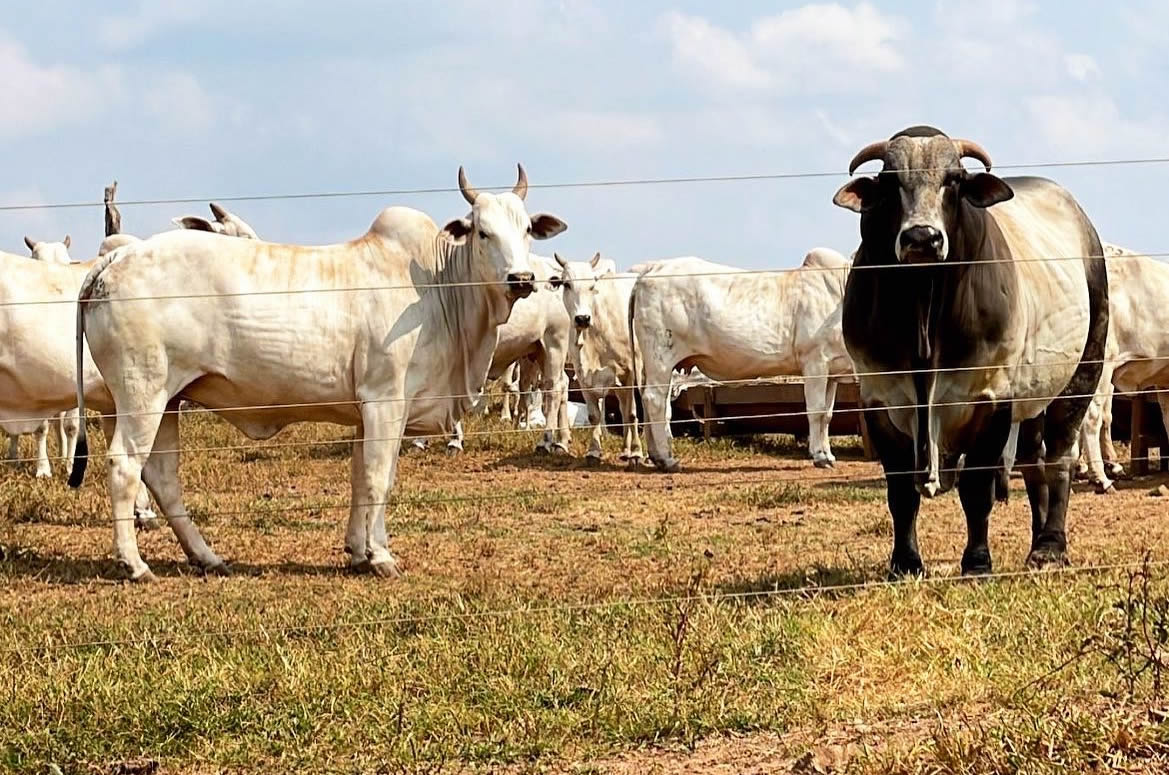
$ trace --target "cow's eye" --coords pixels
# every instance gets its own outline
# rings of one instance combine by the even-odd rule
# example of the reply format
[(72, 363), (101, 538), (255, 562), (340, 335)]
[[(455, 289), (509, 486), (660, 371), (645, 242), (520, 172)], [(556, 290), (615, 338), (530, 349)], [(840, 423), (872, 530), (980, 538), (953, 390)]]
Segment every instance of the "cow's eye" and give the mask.
[(529, 223), (527, 227), (527, 234), (530, 235), (533, 233), (533, 228), (531, 224)]
[(478, 234), (480, 239), (485, 240), (489, 239), (489, 234), (484, 230), (479, 230)]

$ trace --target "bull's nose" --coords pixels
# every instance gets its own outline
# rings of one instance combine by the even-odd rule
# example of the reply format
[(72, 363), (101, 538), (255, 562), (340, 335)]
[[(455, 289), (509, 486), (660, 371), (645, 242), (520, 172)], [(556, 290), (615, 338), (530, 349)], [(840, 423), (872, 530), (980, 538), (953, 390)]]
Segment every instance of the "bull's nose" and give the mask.
[(591, 323), (591, 315), (576, 315), (574, 318), (575, 325), (579, 328), (587, 328)]
[(535, 277), (533, 272), (514, 272), (507, 275), (508, 290), (513, 296), (521, 298), (526, 297), (532, 293), (535, 288), (534, 283)]
[(933, 227), (924, 225), (909, 227), (900, 234), (900, 242), (902, 250), (937, 255), (941, 250), (943, 242), (943, 235), (939, 230)]

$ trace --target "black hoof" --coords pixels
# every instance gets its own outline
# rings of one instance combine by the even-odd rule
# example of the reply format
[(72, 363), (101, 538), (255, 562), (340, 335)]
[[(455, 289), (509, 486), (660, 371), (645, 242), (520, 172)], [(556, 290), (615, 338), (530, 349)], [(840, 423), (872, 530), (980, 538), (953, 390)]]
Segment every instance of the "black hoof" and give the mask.
[(834, 462), (826, 458), (820, 458), (818, 459), (814, 459), (813, 463), (815, 468), (826, 469), (830, 469), (834, 467)]
[(975, 576), (988, 575), (992, 573), (992, 561), (990, 553), (985, 549), (980, 549), (976, 550), (968, 550), (964, 552), (961, 563), (961, 571), (963, 576)]
[(602, 458), (598, 455), (590, 455), (585, 456), (585, 465), (591, 468), (595, 468), (600, 466), (602, 462)]
[(1067, 556), (1066, 549), (1057, 547), (1040, 547), (1031, 550), (1026, 561), (1026, 566), (1031, 569), (1040, 570), (1056, 567), (1064, 567), (1070, 564)]
[(920, 557), (895, 557), (891, 559), (888, 577), (890, 581), (895, 581), (907, 578), (919, 578), (925, 575), (925, 568), (921, 561)]

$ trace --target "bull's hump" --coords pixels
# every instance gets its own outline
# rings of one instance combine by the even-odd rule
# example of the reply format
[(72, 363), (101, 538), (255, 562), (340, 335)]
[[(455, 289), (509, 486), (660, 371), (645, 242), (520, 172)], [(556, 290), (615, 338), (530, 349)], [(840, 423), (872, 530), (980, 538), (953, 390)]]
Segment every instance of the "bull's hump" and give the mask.
[(435, 222), (426, 214), (416, 209), (402, 206), (392, 206), (384, 209), (376, 216), (369, 228), (369, 233), (388, 239), (415, 239), (432, 238), (438, 230)]

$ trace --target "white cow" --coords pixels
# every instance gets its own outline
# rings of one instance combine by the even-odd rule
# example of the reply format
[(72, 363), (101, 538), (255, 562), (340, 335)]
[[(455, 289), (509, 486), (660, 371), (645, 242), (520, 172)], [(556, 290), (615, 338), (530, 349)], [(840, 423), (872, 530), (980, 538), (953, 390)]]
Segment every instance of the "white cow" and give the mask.
[[(531, 427), (533, 415), (530, 393), (537, 376), (546, 421), (545, 430), (535, 449), (538, 454), (566, 454), (571, 441), (571, 431), (567, 415), (568, 379), (564, 368), (568, 354), (570, 323), (561, 298), (560, 289), (551, 287), (550, 280), (555, 276), (552, 259), (532, 254), (530, 258), (536, 281), (536, 290), (529, 296), (516, 302), (506, 323), (500, 327), (498, 341), (487, 378), (493, 380), (503, 377), (514, 364), (519, 372), (520, 396), (517, 407), (517, 426), (522, 422), (527, 427)], [(460, 421), (447, 445), (450, 452), (463, 451), (463, 429)]]
[[(392, 577), (400, 572), (387, 540), (385, 510), (395, 477), (402, 437), (452, 431), (486, 378), (501, 327), (516, 301), (535, 290), (529, 254), (531, 240), (550, 238), (567, 228), (559, 218), (544, 214), (529, 216), (524, 205), (528, 182), (521, 166), (514, 190), (500, 194), (474, 191), (459, 168), (459, 187), (472, 212), (439, 228), (425, 213), (404, 206), (383, 209), (364, 235), (342, 244), (310, 247), (231, 239), (189, 231), (168, 232), (118, 249), (101, 259), (87, 277), (79, 296), (78, 325), (109, 388), (119, 417), (107, 454), (117, 559), (137, 581), (153, 578), (127, 520), (138, 476), (144, 477), (192, 565), (215, 571), (226, 568), (187, 515), (178, 476), (178, 417), (172, 412), (184, 398), (216, 412), (253, 439), (268, 439), (289, 424), (308, 421), (357, 426), (352, 459), (351, 509), (345, 543), (352, 568)], [(70, 484), (78, 486), (84, 474), (86, 448), (84, 431)]]
[(844, 347), (841, 328), (841, 305), (850, 262), (833, 249), (817, 248), (809, 252), (798, 269), (759, 274), (690, 257), (653, 262), (645, 266), (635, 285), (629, 311), (631, 328), (644, 364), (643, 400), (649, 456), (660, 470), (677, 471), (680, 465), (670, 452), (669, 430), (671, 377), (674, 369), (696, 366), (715, 381), (802, 374), (809, 422), (809, 449), (816, 467), (831, 467), (835, 460), (831, 452), (828, 432), (838, 379), (853, 372), (853, 366)]
[[(1169, 264), (1106, 242), (1104, 248), (1108, 276), (1110, 317), (1104, 368), (1098, 391), (1089, 408), (1082, 426), (1079, 441), (1091, 479), (1100, 493), (1114, 489), (1112, 479), (1123, 472), (1111, 443), (1111, 406), (1114, 390), (1132, 394), (1135, 401), (1140, 399), (1139, 391), (1169, 386), (1169, 329), (1159, 319), (1157, 312), (1169, 304)], [(1169, 395), (1158, 394), (1163, 421), (1169, 429)]]
[(643, 455), (638, 429), (633, 387), (641, 365), (630, 337), (629, 324), (629, 302), (638, 275), (633, 273), (617, 273), (616, 264), (597, 253), (588, 261), (567, 261), (554, 253), (562, 274), (557, 283), (562, 286), (564, 305), (574, 327), (570, 356), (588, 411), (588, 420), (593, 430), (586, 461), (595, 465), (602, 460), (602, 441), (605, 431), (605, 399), (614, 388), (619, 401), (624, 433), (624, 444), (620, 459), (639, 466)]
[[(71, 460), (75, 451), (79, 426), (79, 417), (76, 408), (59, 412), (53, 419), (57, 427), (60, 453), (62, 460)], [(59, 265), (72, 263), (68, 252), (72, 240), (67, 234), (61, 242), (47, 242), (35, 241), (26, 236), (24, 240), (33, 260)], [(35, 477), (40, 478), (49, 478), (53, 475), (48, 450), (49, 419), (41, 421), (33, 431), (36, 440), (37, 454)], [(10, 435), (8, 458), (13, 461), (20, 459), (19, 439), (22, 433), (27, 433), (28, 421), (17, 423), (0, 423), (0, 428)]]
[[(0, 426), (10, 433), (31, 433), (46, 425), (46, 419), (64, 412), (78, 419), (77, 388), (78, 373), (75, 361), (75, 312), (77, 295), (85, 276), (95, 263), (62, 263), (0, 253)], [(113, 412), (113, 403), (94, 365), (87, 357), (80, 375), (89, 404), (104, 413)], [(141, 487), (134, 507), (138, 524), (147, 527), (154, 525), (147, 489)], [(65, 250), (65, 243), (33, 243), (36, 256)], [(109, 417), (102, 422), (107, 435), (112, 432), (113, 420)]]

